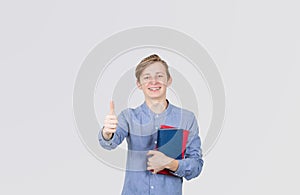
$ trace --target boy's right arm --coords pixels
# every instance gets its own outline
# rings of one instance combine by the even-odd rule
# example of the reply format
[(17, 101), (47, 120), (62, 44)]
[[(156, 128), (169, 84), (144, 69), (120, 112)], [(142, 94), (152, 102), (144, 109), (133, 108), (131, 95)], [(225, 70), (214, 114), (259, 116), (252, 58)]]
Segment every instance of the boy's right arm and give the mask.
[(110, 111), (108, 115), (107, 115), (105, 119), (103, 128), (100, 131), (98, 135), (98, 139), (101, 146), (106, 149), (110, 150), (115, 148), (120, 144), (121, 144), (124, 139), (124, 138), (128, 136), (128, 128), (127, 121), (123, 113), (120, 114), (118, 119), (115, 113), (114, 109), (114, 105), (112, 101), (110, 103)]

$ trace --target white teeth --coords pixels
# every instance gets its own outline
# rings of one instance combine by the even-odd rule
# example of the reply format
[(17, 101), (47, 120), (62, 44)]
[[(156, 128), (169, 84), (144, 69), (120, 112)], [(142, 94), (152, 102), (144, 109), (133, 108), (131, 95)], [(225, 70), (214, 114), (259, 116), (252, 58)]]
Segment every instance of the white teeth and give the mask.
[(155, 88), (148, 88), (153, 91), (155, 90), (159, 90), (161, 88), (157, 87)]

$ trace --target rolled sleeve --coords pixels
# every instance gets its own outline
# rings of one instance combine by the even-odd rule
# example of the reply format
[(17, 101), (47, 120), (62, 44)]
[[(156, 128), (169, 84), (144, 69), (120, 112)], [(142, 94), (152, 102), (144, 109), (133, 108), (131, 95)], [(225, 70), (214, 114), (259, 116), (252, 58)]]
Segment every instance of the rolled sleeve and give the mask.
[(116, 137), (114, 136), (109, 140), (104, 139), (103, 135), (102, 134), (102, 129), (104, 128), (102, 128), (99, 133), (98, 138), (100, 145), (104, 148), (108, 150), (114, 149), (117, 145), (113, 143), (113, 137)]
[(173, 175), (180, 177), (184, 177), (185, 179), (189, 180), (198, 176), (201, 172), (203, 164), (203, 160), (201, 159), (184, 159), (182, 160), (178, 160), (178, 168), (174, 173), (173, 171)]

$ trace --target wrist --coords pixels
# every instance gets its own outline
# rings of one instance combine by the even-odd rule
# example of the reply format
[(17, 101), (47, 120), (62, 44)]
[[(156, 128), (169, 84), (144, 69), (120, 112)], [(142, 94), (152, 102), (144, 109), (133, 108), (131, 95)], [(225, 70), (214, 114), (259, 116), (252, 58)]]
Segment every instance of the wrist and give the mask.
[(170, 163), (166, 165), (166, 169), (168, 169), (173, 172), (177, 171), (179, 165), (178, 160), (174, 159), (170, 162)]

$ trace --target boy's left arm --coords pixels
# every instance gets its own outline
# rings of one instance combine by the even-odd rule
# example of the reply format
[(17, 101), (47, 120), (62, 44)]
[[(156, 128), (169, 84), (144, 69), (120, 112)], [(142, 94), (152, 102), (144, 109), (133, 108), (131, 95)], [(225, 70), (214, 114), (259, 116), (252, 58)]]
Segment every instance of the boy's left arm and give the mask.
[(180, 177), (184, 177), (188, 180), (189, 180), (198, 176), (201, 172), (203, 165), (202, 153), (201, 148), (201, 141), (199, 135), (199, 128), (195, 116), (193, 115), (191, 126), (188, 130), (189, 130), (189, 136), (186, 148), (185, 157), (186, 158), (181, 160), (177, 160), (178, 162), (178, 166), (176, 171), (172, 172), (175, 175)]

